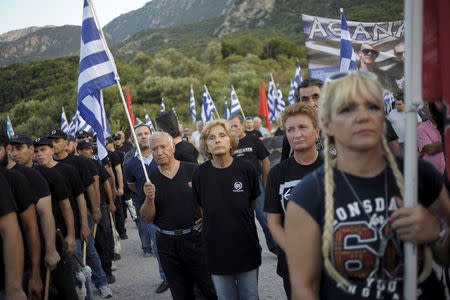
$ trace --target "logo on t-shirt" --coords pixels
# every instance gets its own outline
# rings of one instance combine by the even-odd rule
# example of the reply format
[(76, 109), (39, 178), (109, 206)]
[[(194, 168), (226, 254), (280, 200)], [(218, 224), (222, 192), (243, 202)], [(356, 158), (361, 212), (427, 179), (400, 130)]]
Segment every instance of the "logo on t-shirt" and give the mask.
[(192, 188), (192, 182), (191, 181), (189, 182), (188, 183), (189, 188)]
[(234, 188), (233, 192), (244, 192), (243, 187), (243, 186), (242, 182), (235, 182), (234, 184)]

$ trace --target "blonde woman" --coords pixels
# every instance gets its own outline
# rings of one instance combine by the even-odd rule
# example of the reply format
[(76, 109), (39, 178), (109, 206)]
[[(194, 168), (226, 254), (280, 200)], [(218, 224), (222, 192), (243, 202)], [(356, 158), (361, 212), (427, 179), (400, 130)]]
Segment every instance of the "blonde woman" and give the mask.
[[(419, 160), (419, 205), (409, 208), (402, 207), (403, 179), (401, 172), (404, 164), (395, 160), (388, 147), (384, 135), (384, 125), (382, 87), (373, 74), (361, 72), (347, 72), (332, 75), (327, 81), (322, 92), (319, 113), (320, 126), (324, 134), (324, 146), (325, 164), (302, 180), (293, 191), (287, 208), (286, 223), (287, 254), (293, 299), (402, 299), (403, 283), (403, 241), (410, 241), (420, 244), (420, 254), (418, 295), (420, 299), (442, 299), (441, 289), (436, 287), (437, 279), (430, 274), (432, 257), (441, 264), (449, 264), (449, 243), (447, 227), (450, 217), (449, 198), (440, 176), (430, 164)], [(335, 146), (339, 156), (332, 162), (328, 149)]]
[(236, 149), (238, 141), (231, 133), (229, 124), (224, 119), (208, 122), (201, 134), (200, 141), (200, 151), (206, 153), (210, 160), (204, 163), (197, 168), (193, 175), (192, 185), (194, 197), (203, 209), (203, 235), (205, 242), (207, 263), (219, 299), (230, 300), (258, 300), (258, 269), (261, 263), (261, 250), (257, 234), (254, 211), (255, 201), (260, 192), (258, 178), (255, 168), (245, 160), (232, 157), (232, 153)]

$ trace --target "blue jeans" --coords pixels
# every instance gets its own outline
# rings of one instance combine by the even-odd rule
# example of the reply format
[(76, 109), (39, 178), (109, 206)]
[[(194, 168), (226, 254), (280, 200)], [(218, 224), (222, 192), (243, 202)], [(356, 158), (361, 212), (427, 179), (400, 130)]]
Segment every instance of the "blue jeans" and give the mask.
[[(91, 268), (92, 272), (91, 280), (95, 287), (99, 288), (107, 284), (107, 278), (105, 273), (102, 267), (101, 262), (95, 247), (95, 242), (92, 235), (89, 238), (86, 249), (86, 264)], [(77, 246), (76, 252), (79, 257), (82, 258), (82, 244), (81, 240), (76, 240)], [(88, 285), (85, 286), (88, 287)]]
[(267, 219), (267, 215), (264, 211), (265, 191), (264, 186), (263, 188), (261, 177), (259, 181), (260, 189), (260, 196), (257, 197), (255, 211), (256, 217), (262, 228), (263, 232), (265, 236), (266, 242), (268, 249), (272, 252), (276, 252), (278, 248), (277, 244), (276, 244), (271, 235), (270, 231), (268, 227)]
[(258, 291), (258, 268), (255, 269), (247, 272), (245, 272), (232, 275), (211, 275), (214, 286), (219, 300), (259, 300)]
[(139, 211), (142, 204), (138, 202), (135, 195), (132, 196), (133, 204), (136, 209), (136, 216), (137, 214), (136, 224), (138, 229), (138, 233), (140, 238), (141, 244), (142, 249), (144, 253), (152, 253), (152, 245), (150, 237), (148, 233), (148, 229), (145, 222), (141, 219), (140, 215), (140, 211)]
[(157, 248), (156, 241), (156, 226), (152, 223), (143, 223), (146, 225), (148, 232), (152, 245), (152, 250), (153, 248), (152, 254), (157, 258), (159, 269), (160, 276), (162, 280), (166, 280), (166, 277), (164, 271), (160, 262), (160, 260)]

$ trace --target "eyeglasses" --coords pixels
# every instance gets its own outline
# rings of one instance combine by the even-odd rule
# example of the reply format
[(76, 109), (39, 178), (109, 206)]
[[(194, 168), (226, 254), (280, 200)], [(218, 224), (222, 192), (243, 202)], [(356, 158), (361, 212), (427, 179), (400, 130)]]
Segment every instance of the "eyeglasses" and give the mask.
[(341, 79), (351, 74), (356, 74), (365, 76), (369, 78), (376, 79), (378, 79), (377, 75), (375, 73), (363, 71), (347, 71), (343, 72), (339, 72), (331, 74), (330, 76), (326, 78), (325, 83), (327, 83), (336, 80)]
[(368, 55), (370, 54), (374, 56), (378, 56), (379, 55), (379, 51), (372, 49), (362, 49), (361, 52), (362, 50), (363, 54)]

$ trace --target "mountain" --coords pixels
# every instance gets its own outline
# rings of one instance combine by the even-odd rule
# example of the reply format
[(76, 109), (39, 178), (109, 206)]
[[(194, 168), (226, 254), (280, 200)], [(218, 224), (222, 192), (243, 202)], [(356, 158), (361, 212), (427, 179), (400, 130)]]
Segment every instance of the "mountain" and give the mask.
[(147, 3), (141, 8), (122, 15), (114, 19), (104, 27), (104, 31), (110, 35), (114, 41), (122, 41), (126, 39), (139, 31), (153, 28), (168, 27), (176, 25), (185, 24), (196, 22), (221, 15), (224, 11), (235, 0), (154, 0)]
[(80, 41), (80, 26), (67, 25), (58, 27), (51, 26), (43, 27), (33, 27), (9, 32), (0, 36), (0, 66), (4, 66), (9, 64), (26, 62), (36, 60), (40, 60), (64, 56), (76, 55), (79, 53)]

